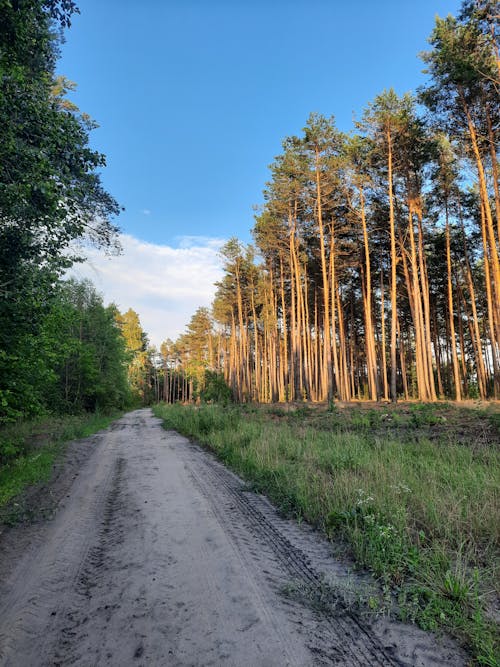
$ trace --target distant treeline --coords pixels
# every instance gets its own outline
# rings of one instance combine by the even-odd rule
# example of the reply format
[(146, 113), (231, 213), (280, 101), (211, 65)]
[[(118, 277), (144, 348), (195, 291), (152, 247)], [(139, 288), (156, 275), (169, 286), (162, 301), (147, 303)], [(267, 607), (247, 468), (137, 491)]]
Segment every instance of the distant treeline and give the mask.
[(200, 309), (178, 342), (166, 341), (161, 350), (166, 373), (185, 375), (183, 395), (196, 396), (196, 387), (203, 388), (205, 368), (222, 372), (237, 401), (328, 400), (417, 398), (422, 400), (500, 397), (500, 194), (498, 180), (498, 137), (500, 132), (498, 22), (498, 5), (492, 0), (465, 1), (457, 17), (438, 18), (429, 40), (431, 49), (422, 55), (430, 79), (415, 97), (386, 90), (370, 102), (350, 135), (338, 131), (333, 119), (312, 113), (301, 135), (285, 138), (282, 153), (275, 159), (253, 231), (255, 246), (244, 246), (234, 238), (222, 249), (225, 276), (218, 284), (212, 310)]

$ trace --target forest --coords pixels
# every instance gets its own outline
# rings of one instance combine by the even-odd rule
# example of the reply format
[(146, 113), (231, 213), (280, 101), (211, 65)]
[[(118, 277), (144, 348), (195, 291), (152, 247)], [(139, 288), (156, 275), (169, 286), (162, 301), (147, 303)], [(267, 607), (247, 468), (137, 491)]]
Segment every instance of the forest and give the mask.
[[(300, 135), (287, 137), (273, 163), (253, 230), (253, 245), (230, 239), (221, 250), (224, 273), (211, 308), (199, 308), (178, 340), (166, 340), (158, 351), (150, 347), (134, 310), (124, 315), (105, 307), (92, 286), (64, 284), (65, 270), (85, 256), (85, 244), (94, 243), (108, 253), (119, 252), (118, 229), (113, 221), (121, 207), (102, 186), (99, 170), (105, 165), (105, 156), (89, 147), (89, 134), (96, 124), (66, 97), (75, 84), (55, 74), (59, 45), (77, 7), (71, 0), (32, 1), (15, 4), (3, 0), (0, 120), (2, 135), (0, 177), (0, 322), (0, 418), (3, 423), (49, 411), (95, 410), (127, 404), (132, 389), (143, 402), (230, 398), (237, 402), (388, 400), (493, 399), (500, 398), (500, 194), (498, 180), (499, 56), (494, 3), (465, 1), (457, 17), (437, 18), (427, 51), (421, 54), (428, 82), (414, 95), (385, 90), (366, 105), (350, 133), (340, 132), (333, 117), (312, 112)], [(130, 322), (124, 336), (123, 317)]]
[[(229, 238), (220, 251), (223, 270), (211, 308), (199, 307), (177, 340), (166, 339), (158, 349), (151, 345), (136, 311), (106, 303), (91, 282), (68, 278), (68, 270), (83, 261), (90, 245), (111, 255), (121, 253), (116, 219), (122, 209), (100, 180), (107, 157), (93, 148), (90, 137), (97, 124), (69, 99), (75, 83), (55, 73), (66, 30), (79, 10), (73, 0), (0, 0), (0, 529), (40, 517), (53, 502), (51, 482), (62, 479), (60, 517), (67, 499), (81, 512), (69, 488), (87, 463), (110, 484), (95, 494), (100, 514), (89, 514), (88, 525), (103, 520), (97, 548), (82, 547), (82, 553), (103, 554), (130, 538), (139, 540), (136, 553), (161, 553), (158, 544), (145, 548), (143, 527), (152, 511), (155, 530), (169, 518), (198, 539), (191, 513), (179, 519), (180, 504), (169, 505), (184, 478), (181, 500), (188, 500), (190, 483), (201, 518), (216, 515), (218, 536), (226, 513), (254, 491), (265, 495), (286, 515), (321, 530), (344, 558), (373, 574), (378, 587), (374, 596), (358, 591), (348, 616), (394, 617), (432, 631), (444, 631), (461, 641), (478, 665), (498, 665), (498, 489), (498, 451), (500, 380), (500, 196), (498, 159), (500, 67), (496, 0), (464, 0), (457, 15), (437, 19), (422, 59), (428, 81), (415, 94), (386, 89), (365, 105), (349, 133), (338, 129), (333, 116), (312, 112), (299, 135), (286, 137), (271, 166), (249, 244)], [(225, 505), (215, 493), (205, 515), (198, 500), (208, 468), (190, 469), (206, 453), (179, 436), (179, 432), (204, 445), (245, 480)], [(307, 604), (338, 619), (345, 610), (342, 594), (332, 598), (318, 576), (319, 588)], [(147, 409), (124, 416), (117, 429), (92, 440), (74, 440), (95, 433), (132, 408), (153, 405), (167, 432)], [(128, 528), (119, 503), (155, 491), (142, 499)], [(120, 520), (120, 540), (105, 541), (113, 520)], [(167, 531), (163, 547), (188, 544)], [(106, 572), (101, 555), (93, 563), (97, 580)], [(214, 488), (219, 493), (222, 477), (217, 463)], [(84, 501), (98, 482), (80, 488)], [(71, 440), (80, 457), (61, 455), (71, 450)], [(240, 540), (252, 545), (259, 533)], [(43, 495), (29, 497), (36, 484)], [(130, 655), (142, 657), (142, 643)], [(203, 560), (211, 547), (203, 540)], [(210, 609), (203, 617), (219, 619)]]
[(61, 416), (112, 412), (134, 404), (139, 398), (134, 381), (134, 366), (148, 343), (143, 331), (136, 332), (138, 317), (133, 311), (121, 314), (114, 305), (107, 306), (89, 281), (67, 280), (67, 268), (84, 260), (87, 244), (95, 244), (107, 253), (119, 252), (118, 231), (113, 219), (120, 213), (120, 206), (101, 184), (100, 170), (105, 164), (105, 156), (90, 147), (89, 136), (95, 124), (88, 115), (80, 111), (66, 96), (75, 84), (54, 73), (64, 30), (78, 10), (72, 0), (32, 0), (20, 2), (0, 1), (0, 51), (0, 273), (0, 426), (4, 429), (0, 438), (0, 466), (21, 455), (23, 448), (12, 435), (11, 424), (20, 431), (22, 421)]
[(429, 81), (414, 95), (385, 90), (369, 102), (349, 134), (338, 130), (332, 117), (311, 113), (301, 134), (283, 139), (283, 151), (272, 163), (262, 206), (255, 218), (252, 245), (231, 238), (222, 249), (224, 272), (211, 309), (198, 309), (181, 338), (163, 343), (164, 397), (171, 402), (199, 396), (215, 377), (222, 374), (236, 402), (388, 400), (487, 399), (500, 398), (500, 194), (498, 180), (498, 159), (500, 66), (494, 2), (466, 0), (457, 17), (437, 18), (427, 51), (421, 55)]

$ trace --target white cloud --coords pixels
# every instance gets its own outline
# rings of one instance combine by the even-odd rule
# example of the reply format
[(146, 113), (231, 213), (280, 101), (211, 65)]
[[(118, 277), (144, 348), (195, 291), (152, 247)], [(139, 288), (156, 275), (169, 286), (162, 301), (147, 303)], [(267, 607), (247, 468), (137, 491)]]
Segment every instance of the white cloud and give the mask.
[(87, 261), (73, 266), (69, 274), (79, 279), (88, 277), (103, 295), (105, 303), (114, 302), (122, 312), (131, 308), (139, 314), (142, 325), (152, 343), (158, 346), (168, 337), (174, 339), (182, 332), (197, 308), (201, 306), (209, 306), (215, 293), (214, 282), (222, 278), (221, 263), (218, 252), (224, 240), (205, 237), (180, 237), (178, 248), (146, 242), (124, 233), (119, 237), (124, 252), (119, 256), (107, 256), (94, 248), (86, 249)]
[(181, 235), (174, 237), (178, 243), (179, 248), (183, 248), (185, 249), (195, 247), (202, 246), (214, 249), (218, 252), (222, 245), (225, 241), (221, 239), (212, 237), (197, 235), (199, 236)]

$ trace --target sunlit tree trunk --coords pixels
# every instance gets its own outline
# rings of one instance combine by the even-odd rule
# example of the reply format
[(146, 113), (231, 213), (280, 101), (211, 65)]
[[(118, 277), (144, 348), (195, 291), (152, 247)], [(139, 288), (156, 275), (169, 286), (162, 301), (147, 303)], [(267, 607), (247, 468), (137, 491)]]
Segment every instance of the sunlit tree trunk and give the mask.
[(388, 387), (387, 374), (386, 351), (386, 343), (385, 320), (385, 302), (384, 289), (383, 274), (381, 271), (381, 299), (380, 303), (381, 321), (381, 360), (382, 376), (383, 398), (386, 402), (388, 399)]
[(323, 343), (321, 373), (321, 396), (322, 400), (330, 396), (332, 386), (331, 377), (331, 352), (330, 329), (330, 306), (328, 273), (326, 257), (325, 240), (322, 201), (322, 193), (320, 173), (320, 162), (319, 149), (316, 147), (316, 155), (315, 166), (317, 219), (319, 234), (320, 255), (323, 290)]
[(487, 303), (489, 336), (492, 360), (493, 360), (494, 384), (494, 396), (498, 398), (498, 385), (500, 381), (498, 366), (498, 353), (499, 347), (498, 342), (500, 338), (497, 333), (498, 329), (498, 310), (493, 303), (493, 297), (491, 283), (491, 275), (489, 250), (487, 241), (484, 206), (481, 206), (481, 233), (483, 249), (483, 256), (485, 279), (485, 283)]
[(411, 304), (414, 324), (415, 346), (415, 358), (418, 395), (421, 400), (426, 401), (430, 399), (430, 389), (428, 381), (428, 371), (425, 352), (425, 340), (423, 311), (420, 287), (418, 277), (419, 269), (416, 246), (414, 235), (413, 213), (410, 205), (408, 217), (408, 236), (410, 243), (411, 284), (407, 279), (408, 287), (408, 292)]
[(416, 211), (418, 230), (419, 260), (420, 280), (423, 308), (423, 317), (424, 327), (423, 331), (424, 337), (424, 345), (423, 356), (426, 368), (426, 384), (428, 388), (428, 399), (432, 401), (436, 401), (436, 395), (433, 368), (431, 328), (431, 316), (430, 309), (428, 279), (423, 237), (422, 214), (421, 206), (419, 204)]
[(359, 188), (360, 200), (360, 213), (362, 225), (364, 253), (364, 274), (365, 278), (363, 292), (365, 331), (365, 340), (367, 371), (369, 397), (374, 401), (378, 400), (379, 392), (377, 379), (376, 356), (375, 341), (373, 329), (372, 298), (371, 271), (370, 251), (366, 218), (364, 192), (362, 187)]
[(390, 285), (391, 301), (391, 336), (390, 345), (391, 375), (390, 388), (392, 401), (396, 403), (397, 397), (397, 389), (396, 385), (397, 375), (397, 285), (397, 275), (396, 271), (397, 267), (396, 241), (395, 226), (393, 180), (392, 135), (390, 129), (386, 129), (386, 137), (388, 154), (387, 158), (388, 174), (389, 221), (390, 228), (391, 266), (391, 281)]
[(450, 242), (450, 231), (448, 206), (447, 203), (445, 207), (446, 225), (445, 229), (446, 249), (447, 273), (447, 290), (449, 318), (449, 335), (452, 358), (455, 395), (455, 400), (461, 401), (461, 385), (456, 343), (454, 316), (453, 288), (452, 277), (451, 249)]
[[(476, 163), (478, 175), (480, 196), (485, 217), (485, 225), (487, 242), (491, 264), (491, 279), (494, 302), (496, 305), (497, 315), (496, 319), (500, 321), (500, 267), (496, 240), (491, 209), (486, 180), (485, 172), (477, 137), (476, 129), (470, 113), (469, 107), (466, 101), (462, 90), (459, 88), (459, 94), (466, 117), (471, 144)], [(500, 341), (498, 339), (494, 342), (498, 345)]]
[[(335, 386), (338, 392), (341, 400), (345, 400), (342, 395), (339, 361), (339, 351), (337, 348), (337, 327), (336, 322), (337, 318), (336, 311), (336, 292), (337, 288), (336, 277), (335, 246), (335, 239), (334, 224), (332, 220), (331, 225), (329, 263), (329, 279), (331, 294), (331, 321), (332, 325), (331, 350), (331, 354), (333, 362), (333, 373)], [(342, 349), (342, 343), (339, 336), (340, 352)], [(333, 389), (333, 378), (332, 380), (332, 391)], [(325, 339), (324, 345), (327, 344)]]

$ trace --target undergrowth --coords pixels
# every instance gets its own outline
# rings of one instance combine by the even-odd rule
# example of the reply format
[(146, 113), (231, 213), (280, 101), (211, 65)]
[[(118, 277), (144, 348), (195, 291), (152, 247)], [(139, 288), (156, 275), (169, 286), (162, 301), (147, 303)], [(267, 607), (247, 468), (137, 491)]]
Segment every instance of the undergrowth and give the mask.
[(78, 438), (86, 437), (106, 427), (120, 415), (108, 415), (88, 413), (61, 417), (48, 417), (6, 425), (0, 429), (0, 508), (24, 490), (27, 486), (50, 479), (54, 461), (63, 449), (65, 442)]
[(479, 665), (498, 666), (496, 628), (487, 611), (497, 582), (498, 548), (500, 525), (498, 507), (499, 451), (488, 423), (488, 437), (481, 443), (464, 444), (467, 434), (454, 438), (449, 435), (464, 417), (472, 424), (470, 433), (480, 433), (474, 429), (474, 411), (461, 415), (449, 406), (413, 405), (406, 410), (382, 409), (341, 411), (333, 403), (328, 410), (318, 411), (305, 406), (292, 410), (277, 406), (257, 409), (253, 406), (156, 406), (155, 413), (170, 427), (207, 445), (226, 463), (244, 477), (257, 491), (264, 492), (284, 511), (315, 524), (329, 536), (343, 539), (359, 565), (370, 569), (392, 593), (394, 608), (402, 619), (412, 621), (430, 631), (446, 630), (468, 645)]

